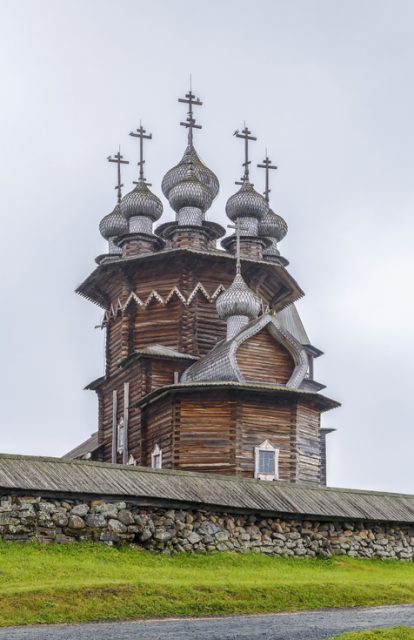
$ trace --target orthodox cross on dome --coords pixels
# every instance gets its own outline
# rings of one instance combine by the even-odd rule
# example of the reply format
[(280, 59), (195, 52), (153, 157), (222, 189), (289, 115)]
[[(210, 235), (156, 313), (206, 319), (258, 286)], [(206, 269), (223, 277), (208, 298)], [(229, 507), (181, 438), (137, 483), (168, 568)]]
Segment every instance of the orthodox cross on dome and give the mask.
[(262, 163), (257, 165), (258, 168), (265, 168), (265, 190), (263, 194), (268, 204), (269, 202), (269, 195), (271, 191), (269, 187), (269, 170), (275, 170), (278, 168), (276, 165), (272, 165), (270, 159), (267, 154), (267, 148), (265, 152), (266, 156)]
[(113, 163), (117, 163), (117, 174), (118, 182), (114, 189), (117, 189), (118, 195), (117, 193), (118, 203), (121, 203), (122, 193), (121, 189), (124, 185), (121, 182), (121, 164), (129, 164), (129, 161), (124, 160), (120, 152), (120, 146), (118, 151), (119, 152), (112, 157), (108, 156), (107, 160)]
[(248, 152), (249, 151), (248, 146), (249, 141), (255, 141), (258, 139), (250, 134), (251, 132), (246, 125), (244, 122), (244, 128), (240, 133), (237, 129), (234, 133), (234, 137), (241, 138), (245, 140), (245, 161), (241, 164), (244, 168), (244, 174), (240, 181), (236, 182), (236, 184), (241, 184), (249, 182), (249, 165), (252, 161), (249, 161)]
[[(147, 134), (146, 130), (142, 126), (141, 120), (140, 123), (140, 127), (134, 132), (130, 132), (130, 136), (140, 139), (140, 161), (136, 164), (140, 167), (139, 174), (139, 182), (146, 182), (144, 175), (144, 165), (145, 161), (143, 158), (143, 140), (148, 138), (148, 140), (152, 139), (152, 134)], [(138, 184), (138, 182), (134, 181), (133, 184)], [(152, 184), (146, 183), (150, 186)]]
[(240, 236), (242, 230), (248, 230), (247, 227), (243, 227), (240, 218), (237, 218), (234, 225), (226, 225), (230, 228), (235, 230), (236, 240), (236, 274), (240, 275), (241, 273), (240, 247)]
[(203, 104), (201, 100), (195, 96), (192, 92), (191, 81), (191, 75), (190, 77), (190, 89), (184, 98), (179, 98), (177, 102), (188, 104), (188, 108), (187, 117), (185, 122), (180, 122), (180, 125), (188, 128), (188, 142), (191, 147), (193, 144), (193, 128), (200, 129), (203, 127), (201, 125), (197, 124), (195, 119), (193, 116), (193, 106), (200, 106)]

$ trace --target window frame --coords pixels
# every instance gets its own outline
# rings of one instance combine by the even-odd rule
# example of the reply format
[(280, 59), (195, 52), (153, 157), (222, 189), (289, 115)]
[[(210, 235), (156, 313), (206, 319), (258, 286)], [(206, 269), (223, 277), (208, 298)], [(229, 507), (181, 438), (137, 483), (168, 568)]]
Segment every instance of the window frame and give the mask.
[[(255, 464), (255, 471), (254, 476), (256, 479), (268, 481), (279, 480), (279, 449), (273, 446), (269, 441), (270, 440), (266, 440), (254, 448)], [(260, 471), (260, 453), (262, 452), (273, 453), (274, 457), (274, 473), (272, 474), (264, 473)]]
[(117, 425), (117, 450), (118, 454), (123, 453), (125, 445), (125, 427), (124, 420), (125, 419), (121, 418)]
[[(151, 454), (151, 468), (154, 469), (162, 469), (162, 450), (159, 446), (158, 444), (155, 444)], [(159, 466), (155, 466), (156, 460), (157, 459), (159, 459)]]

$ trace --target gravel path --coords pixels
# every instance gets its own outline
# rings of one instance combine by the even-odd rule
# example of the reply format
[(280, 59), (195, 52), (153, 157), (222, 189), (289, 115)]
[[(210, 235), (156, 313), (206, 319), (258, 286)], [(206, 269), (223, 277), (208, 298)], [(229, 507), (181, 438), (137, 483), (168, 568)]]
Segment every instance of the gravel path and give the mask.
[(0, 629), (0, 640), (90, 640), (94, 638), (101, 640), (318, 640), (346, 631), (398, 625), (414, 626), (414, 605), (385, 607), (326, 610), (288, 614), (276, 614), (219, 618), (180, 619), (106, 623), (93, 623), (81, 625), (68, 625), (38, 626)]

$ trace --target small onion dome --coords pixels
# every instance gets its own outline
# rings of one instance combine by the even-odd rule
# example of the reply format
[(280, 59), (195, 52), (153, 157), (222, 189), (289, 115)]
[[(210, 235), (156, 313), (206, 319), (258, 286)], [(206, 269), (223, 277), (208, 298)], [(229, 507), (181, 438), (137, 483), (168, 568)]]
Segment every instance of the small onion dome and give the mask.
[(123, 197), (120, 204), (122, 215), (128, 220), (133, 217), (138, 216), (147, 217), (154, 221), (158, 220), (161, 216), (163, 211), (163, 206), (159, 198), (152, 193), (144, 181), (139, 181), (133, 190)]
[(267, 212), (259, 223), (259, 235), (264, 237), (275, 238), (278, 242), (282, 240), (287, 234), (288, 228), (287, 224), (283, 218), (270, 209), (269, 208)]
[(170, 189), (168, 197), (170, 204), (174, 211), (178, 213), (183, 207), (193, 207), (199, 209), (204, 213), (211, 206), (213, 198), (211, 191), (200, 181), (196, 175), (193, 165), (189, 165), (183, 180)]
[(117, 204), (112, 212), (104, 217), (101, 221), (99, 225), (99, 230), (102, 236), (107, 240), (120, 236), (128, 232), (128, 226), (127, 222), (125, 218), (121, 212), (120, 206), (121, 205)]
[(264, 217), (268, 209), (268, 205), (264, 197), (255, 191), (251, 183), (247, 182), (244, 182), (238, 192), (229, 198), (226, 204), (226, 215), (233, 221), (245, 217), (261, 219)]
[(175, 166), (169, 170), (163, 178), (161, 187), (164, 195), (168, 200), (171, 189), (186, 179), (188, 164), (192, 163), (196, 177), (210, 191), (213, 200), (219, 192), (219, 182), (217, 176), (207, 167), (202, 163), (197, 153), (192, 145), (188, 145), (180, 162)]
[(242, 277), (240, 273), (237, 273), (233, 282), (230, 287), (217, 298), (216, 306), (219, 317), (224, 321), (233, 316), (246, 316), (250, 318), (257, 317), (261, 308), (261, 304), (260, 300), (249, 288)]

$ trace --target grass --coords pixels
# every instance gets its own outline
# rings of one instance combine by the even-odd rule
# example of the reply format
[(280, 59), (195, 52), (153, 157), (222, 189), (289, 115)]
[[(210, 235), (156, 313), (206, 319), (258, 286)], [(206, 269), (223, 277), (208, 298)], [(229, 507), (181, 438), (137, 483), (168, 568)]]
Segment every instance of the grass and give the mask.
[(164, 556), (130, 548), (116, 549), (94, 544), (50, 545), (24, 544), (1, 542), (0, 547), (0, 626), (170, 616), (198, 616), (290, 611), (329, 607), (412, 603), (414, 599), (414, 564), (391, 561), (363, 560), (340, 557), (324, 560), (273, 558), (260, 555), (221, 554)]
[(414, 640), (414, 627), (409, 628), (405, 627), (394, 627), (387, 629), (380, 629), (342, 634), (330, 639), (333, 640)]

